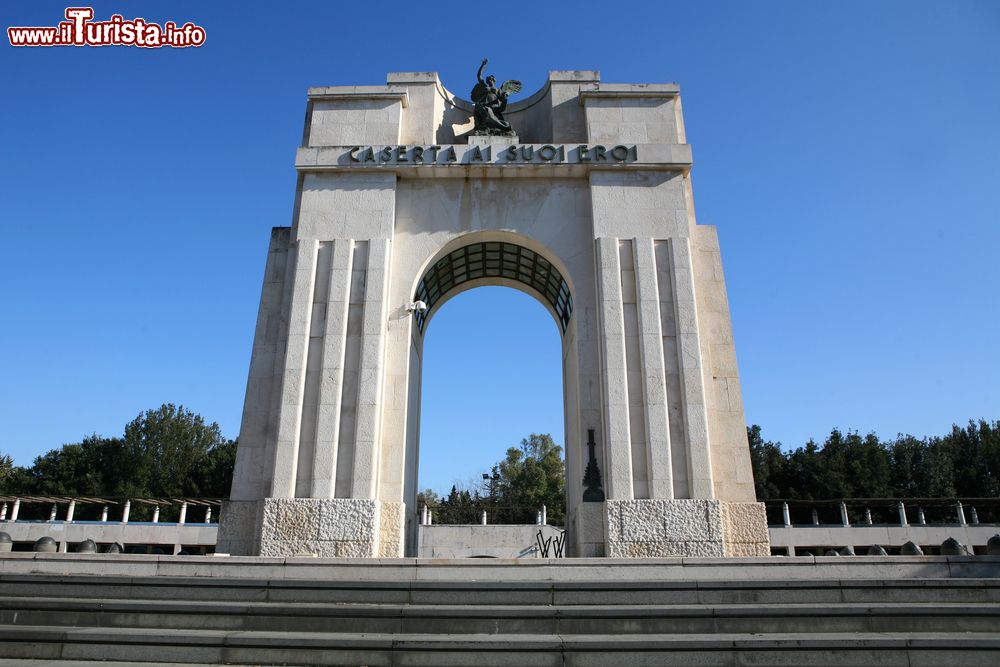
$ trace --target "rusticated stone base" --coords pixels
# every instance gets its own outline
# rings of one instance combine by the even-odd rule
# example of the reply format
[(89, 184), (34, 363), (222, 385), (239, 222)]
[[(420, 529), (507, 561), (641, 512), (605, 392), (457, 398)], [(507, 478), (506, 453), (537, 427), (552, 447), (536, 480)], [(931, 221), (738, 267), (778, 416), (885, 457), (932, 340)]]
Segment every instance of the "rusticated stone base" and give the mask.
[(405, 537), (404, 533), (405, 519), (405, 503), (397, 503), (380, 501), (380, 525), (377, 557), (382, 558), (403, 558)]
[(769, 555), (769, 541), (763, 505), (756, 503), (729, 503), (717, 500), (608, 500), (605, 504), (607, 532), (607, 555), (611, 557), (630, 558), (653, 557), (709, 557)]
[(216, 546), (216, 552), (230, 554), (236, 556), (250, 556), (259, 554), (260, 530), (261, 522), (260, 513), (262, 506), (262, 501), (223, 501), (221, 506), (220, 521)]
[(686, 556), (724, 556), (721, 509), (719, 501), (704, 500), (606, 500), (607, 556), (622, 558)]
[(770, 546), (765, 507), (763, 503), (751, 502), (752, 503), (722, 502), (723, 536), (726, 556), (735, 557), (751, 557), (770, 556)]
[(289, 499), (267, 498), (258, 502), (230, 502), (224, 505), (217, 550), (235, 555), (256, 555), (274, 557), (313, 555), (321, 557), (402, 557), (404, 504), (366, 499)]

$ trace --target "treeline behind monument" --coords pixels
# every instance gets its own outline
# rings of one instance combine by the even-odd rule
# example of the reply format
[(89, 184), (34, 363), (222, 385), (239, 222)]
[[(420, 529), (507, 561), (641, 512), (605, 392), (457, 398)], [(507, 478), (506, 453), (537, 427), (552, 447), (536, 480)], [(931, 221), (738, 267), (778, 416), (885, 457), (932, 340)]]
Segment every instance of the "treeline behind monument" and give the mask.
[(521, 441), (520, 446), (509, 448), (504, 458), (483, 475), (482, 482), (474, 484), (469, 488), (452, 487), (448, 495), (442, 496), (430, 488), (420, 492), (417, 499), (418, 513), (426, 505), (434, 514), (434, 522), (444, 524), (480, 524), (481, 512), (486, 512), (490, 524), (533, 524), (543, 505), (547, 511), (547, 523), (558, 526), (564, 525), (566, 508), (565, 487), (565, 469), (561, 447), (557, 445), (549, 434), (532, 434)]
[(1000, 496), (1000, 421), (971, 421), (964, 427), (954, 426), (947, 435), (919, 438), (902, 434), (891, 440), (880, 440), (875, 434), (861, 435), (834, 429), (823, 443), (809, 442), (796, 449), (782, 449), (780, 444), (764, 440), (759, 425), (747, 428), (758, 500), (784, 499), (791, 500), (811, 500), (853, 498), (995, 498)]
[[(217, 423), (207, 423), (203, 417), (181, 406), (166, 403), (158, 408), (145, 411), (127, 424), (121, 437), (86, 436), (78, 443), (67, 444), (37, 457), (31, 467), (14, 467), (9, 457), (0, 455), (0, 495), (45, 496), (80, 496), (112, 499), (169, 498), (224, 498), (229, 496), (235, 460), (236, 442), (225, 439)], [(47, 507), (35, 505), (22, 507), (21, 518), (43, 518), (32, 515), (39, 512), (47, 513)], [(77, 518), (94, 519), (88, 513), (100, 512), (100, 505), (82, 505), (77, 510)], [(132, 515), (135, 520), (147, 519), (152, 507), (139, 504), (133, 507)], [(166, 510), (163, 520), (170, 520), (175, 507)]]
[[(905, 434), (889, 440), (834, 429), (821, 444), (811, 440), (795, 450), (764, 439), (760, 426), (747, 427), (757, 500), (826, 500), (846, 498), (1000, 498), (1000, 421), (981, 420), (954, 427), (946, 435), (918, 438)], [(17, 467), (0, 452), (0, 496), (86, 496), (102, 498), (227, 498), (230, 492), (237, 442), (225, 438), (217, 425), (181, 406), (167, 405), (143, 412), (125, 426), (122, 437), (89, 436), (37, 457), (31, 467)], [(417, 512), (426, 504), (435, 510), (435, 523), (478, 523), (484, 509), (490, 523), (533, 523), (537, 511), (545, 504), (550, 524), (561, 525), (565, 516), (565, 473), (561, 448), (547, 435), (531, 434), (492, 468), (486, 479), (468, 489), (454, 488), (447, 494), (427, 489), (419, 495)], [(133, 507), (134, 518), (141, 520), (150, 507)], [(43, 506), (21, 509), (24, 519), (33, 511), (46, 512)], [(85, 519), (88, 508), (79, 508), (77, 516)]]

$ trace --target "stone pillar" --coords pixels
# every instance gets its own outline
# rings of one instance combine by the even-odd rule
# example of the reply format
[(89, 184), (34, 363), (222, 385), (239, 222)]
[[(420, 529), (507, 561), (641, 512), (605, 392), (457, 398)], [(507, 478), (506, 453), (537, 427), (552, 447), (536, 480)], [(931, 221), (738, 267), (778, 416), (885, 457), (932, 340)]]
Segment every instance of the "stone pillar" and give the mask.
[(153, 523), (157, 523), (159, 522), (160, 512), (160, 505), (155, 505), (154, 508), (152, 521)]
[(50, 513), (49, 522), (54, 522), (56, 519), (58, 506), (55, 502), (52, 506)]
[(313, 239), (300, 239), (295, 246), (295, 265), (292, 288), (292, 298), (288, 324), (288, 334), (285, 353), (285, 364), (281, 379), (281, 402), (277, 425), (277, 432), (271, 489), (271, 496), (275, 498), (294, 498), (306, 374), (306, 367), (312, 315), (314, 281), (319, 243)]
[(73, 522), (75, 513), (76, 502), (75, 499), (69, 502), (66, 514), (65, 521), (68, 523)]
[(186, 518), (188, 506), (188, 502), (182, 502), (179, 514), (178, 524), (183, 525), (186, 523)]
[(325, 330), (323, 340), (323, 380), (319, 389), (319, 405), (316, 430), (316, 445), (313, 458), (311, 496), (318, 498), (332, 498), (335, 494), (343, 396), (348, 317), (349, 313), (354, 242), (349, 239), (339, 239), (334, 242), (326, 307)]
[(109, 510), (109, 506), (105, 505), (104, 505), (102, 509), (101, 517), (100, 521), (103, 522), (107, 522), (108, 520)]
[(8, 502), (3, 502), (0, 508), (0, 521), (6, 521), (8, 510)]
[(131, 504), (130, 500), (126, 500), (124, 505), (121, 523), (125, 524), (129, 522), (130, 508)]
[(204, 521), (205, 524), (209, 524), (212, 523), (212, 509), (210, 505), (206, 505), (206, 511)]
[(660, 300), (653, 238), (635, 238), (633, 242), (641, 362), (643, 379), (643, 402), (646, 438), (648, 493), (650, 498), (674, 499), (674, 492), (669, 415), (666, 388), (666, 373), (660, 310)]
[(710, 499), (715, 497), (710, 449), (708, 439), (707, 411), (703, 377), (703, 365), (696, 304), (690, 242), (688, 238), (674, 238), (670, 240), (671, 275), (674, 286), (678, 352), (681, 359), (681, 374), (684, 420), (688, 437), (689, 469), (692, 497)]
[(598, 238), (596, 244), (598, 283), (598, 302), (602, 365), (602, 375), (606, 472), (604, 478), (606, 496), (610, 499), (621, 500), (633, 499), (630, 444), (629, 411), (627, 391), (627, 371), (625, 353), (622, 285), (620, 273), (618, 240), (614, 238)]
[(908, 526), (908, 522), (905, 505), (901, 500), (898, 504), (898, 510), (900, 525), (904, 527)]
[(21, 501), (20, 498), (15, 498), (12, 509), (10, 521), (14, 522), (18, 518)]
[(381, 408), (384, 360), (384, 347), (387, 311), (387, 289), (389, 262), (389, 239), (370, 239), (365, 288), (360, 373), (361, 378), (358, 395), (353, 466), (352, 499), (375, 499), (379, 463)]
[(851, 526), (850, 522), (846, 504), (845, 502), (841, 502), (839, 506), (840, 510), (840, 515), (842, 524), (845, 528)]
[(782, 507), (783, 523), (784, 527), (791, 527), (792, 523), (791, 523), (789, 507), (787, 502), (783, 502)]
[(966, 518), (964, 513), (964, 509), (960, 500), (956, 504), (956, 510), (957, 518), (959, 525), (963, 526), (967, 525)]
[(972, 525), (979, 525), (979, 520), (977, 512), (975, 507), (970, 507), (970, 513), (971, 521)]

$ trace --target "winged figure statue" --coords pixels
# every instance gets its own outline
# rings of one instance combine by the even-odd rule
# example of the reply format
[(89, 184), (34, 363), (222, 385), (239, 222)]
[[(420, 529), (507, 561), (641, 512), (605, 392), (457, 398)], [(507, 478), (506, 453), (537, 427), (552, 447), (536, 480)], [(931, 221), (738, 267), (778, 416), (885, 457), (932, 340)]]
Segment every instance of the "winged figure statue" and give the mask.
[(490, 135), (511, 136), (516, 135), (510, 124), (503, 117), (509, 95), (520, 92), (522, 85), (520, 81), (512, 79), (504, 82), (497, 89), (495, 76), (489, 75), (483, 80), (483, 72), (489, 60), (484, 58), (477, 73), (477, 84), (472, 88), (471, 96), (474, 106), (474, 128), (470, 134), (475, 135)]

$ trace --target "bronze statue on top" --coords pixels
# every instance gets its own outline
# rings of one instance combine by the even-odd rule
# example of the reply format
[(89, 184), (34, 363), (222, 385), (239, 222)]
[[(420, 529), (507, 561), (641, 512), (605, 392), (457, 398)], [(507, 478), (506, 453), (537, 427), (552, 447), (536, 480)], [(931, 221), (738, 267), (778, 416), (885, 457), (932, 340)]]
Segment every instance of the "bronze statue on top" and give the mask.
[(484, 81), (483, 72), (489, 60), (484, 58), (477, 73), (478, 82), (472, 90), (471, 97), (474, 104), (474, 110), (473, 114), (475, 125), (473, 130), (468, 134), (478, 136), (487, 135), (514, 136), (515, 132), (503, 116), (509, 94), (520, 92), (522, 86), (519, 80), (506, 80), (498, 90), (495, 86), (496, 80), (493, 75), (488, 75)]

